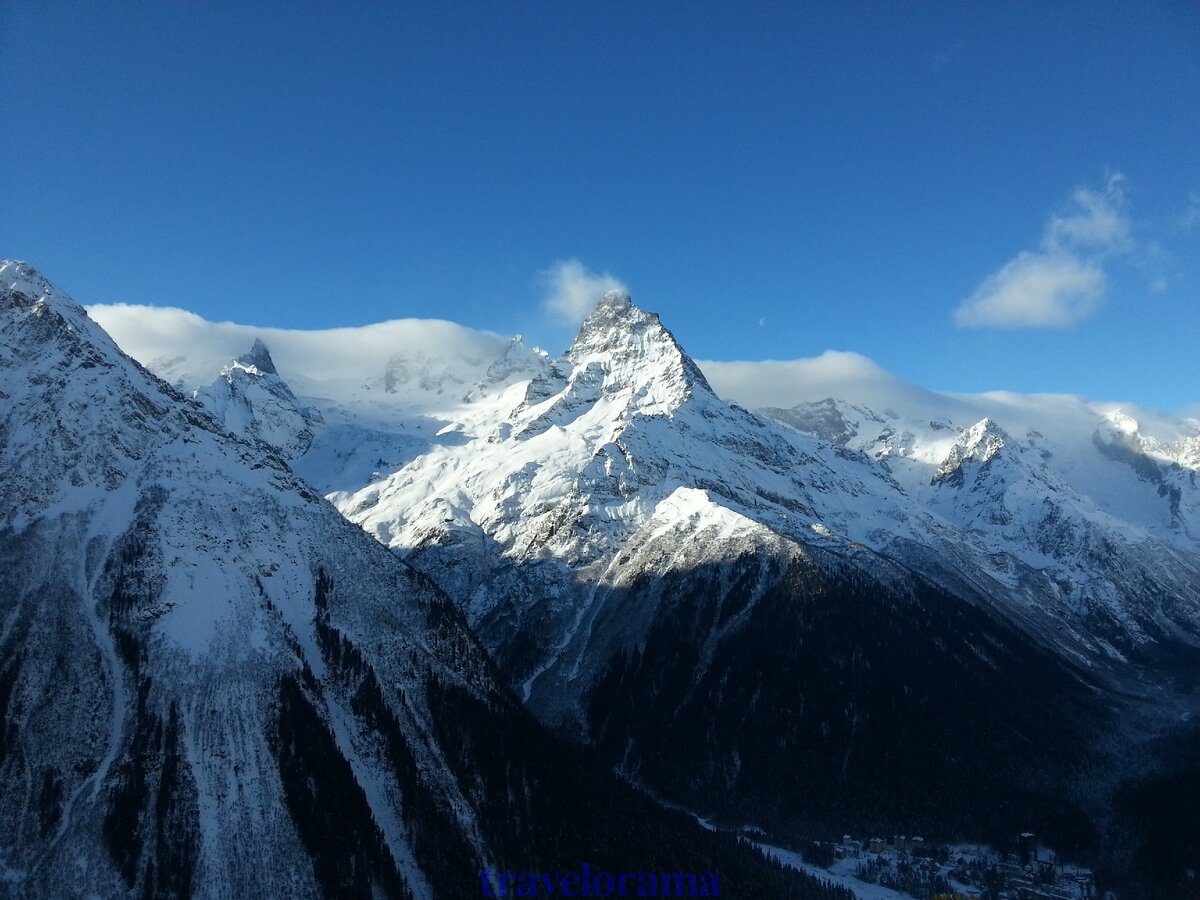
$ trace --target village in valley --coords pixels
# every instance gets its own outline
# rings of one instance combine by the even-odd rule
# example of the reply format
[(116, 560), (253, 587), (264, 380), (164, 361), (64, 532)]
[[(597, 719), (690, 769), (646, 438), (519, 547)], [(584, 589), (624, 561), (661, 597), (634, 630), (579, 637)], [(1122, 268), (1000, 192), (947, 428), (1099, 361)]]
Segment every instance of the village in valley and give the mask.
[(904, 895), (925, 900), (1090, 900), (1097, 895), (1092, 871), (1062, 862), (1054, 851), (1039, 844), (1036, 835), (1026, 832), (1016, 837), (1012, 851), (1004, 852), (982, 845), (936, 845), (918, 836), (896, 835), (890, 838), (874, 837), (860, 840), (844, 834), (839, 841), (809, 843), (799, 854), (812, 872), (822, 870), (856, 891), (869, 885), (882, 888), (879, 897)]

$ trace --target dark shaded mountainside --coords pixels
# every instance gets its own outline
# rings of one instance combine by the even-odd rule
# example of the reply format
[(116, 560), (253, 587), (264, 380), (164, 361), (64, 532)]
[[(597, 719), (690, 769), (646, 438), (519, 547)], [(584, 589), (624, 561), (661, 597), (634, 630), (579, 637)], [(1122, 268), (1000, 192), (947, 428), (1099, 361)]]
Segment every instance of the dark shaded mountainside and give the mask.
[[(1099, 884), (1125, 898), (1193, 898), (1200, 855), (1200, 731), (1188, 716), (1170, 724), (1146, 699), (1042, 646), (974, 598), (957, 596), (910, 572), (889, 583), (843, 558), (778, 563), (765, 586), (754, 584), (761, 560), (752, 557), (631, 584), (614, 603), (627, 610), (651, 599), (656, 609), (643, 643), (615, 653), (584, 700), (586, 739), (619, 771), (735, 830), (751, 823), (791, 847), (851, 835), (921, 834), (933, 844), (982, 841), (1013, 850), (1016, 835), (1029, 830), (1068, 860), (1095, 868)], [(749, 606), (757, 588), (759, 595), (737, 632), (714, 645), (697, 638)], [(1182, 653), (1156, 661), (1172, 676), (1195, 679), (1200, 660)]]
[(21, 897), (479, 897), (481, 871), (592, 871), (718, 872), (724, 897), (846, 897), (802, 874), (779, 868), (733, 838), (703, 830), (686, 816), (664, 810), (605, 770), (588, 752), (549, 735), (500, 683), (487, 656), (448, 597), (317, 497), (265, 442), (234, 437), (215, 419), (124, 355), (86, 314), (28, 265), (5, 263), (0, 270), (0, 497), (0, 895)]
[[(666, 587), (633, 585), (629, 603), (642, 591), (660, 591), (671, 600), (660, 605), (642, 646), (615, 656), (586, 699), (589, 734), (608, 756), (672, 796), (695, 796), (730, 821), (753, 821), (779, 833), (807, 832), (813, 837), (853, 833), (985, 836), (997, 843), (1033, 825), (1060, 847), (1076, 849), (1090, 837), (1081, 807), (1088, 777), (1104, 760), (1090, 749), (1112, 723), (1109, 708), (1080, 674), (991, 615), (915, 577), (888, 586), (852, 567), (793, 560), (771, 581), (739, 630), (702, 660), (701, 649), (689, 636), (745, 601), (749, 585), (719, 590), (737, 563), (669, 579)], [(690, 748), (664, 765), (665, 752), (672, 747)]]

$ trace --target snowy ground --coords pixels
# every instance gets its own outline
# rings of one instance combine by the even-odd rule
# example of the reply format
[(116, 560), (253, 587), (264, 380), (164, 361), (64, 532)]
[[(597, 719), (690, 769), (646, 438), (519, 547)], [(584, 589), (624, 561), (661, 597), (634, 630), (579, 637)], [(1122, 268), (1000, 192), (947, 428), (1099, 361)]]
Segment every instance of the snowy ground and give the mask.
[(859, 880), (854, 875), (860, 860), (849, 858), (837, 861), (831, 869), (825, 869), (805, 862), (799, 854), (785, 849), (758, 842), (750, 842), (781, 863), (851, 890), (859, 900), (913, 900), (911, 895), (878, 885)]

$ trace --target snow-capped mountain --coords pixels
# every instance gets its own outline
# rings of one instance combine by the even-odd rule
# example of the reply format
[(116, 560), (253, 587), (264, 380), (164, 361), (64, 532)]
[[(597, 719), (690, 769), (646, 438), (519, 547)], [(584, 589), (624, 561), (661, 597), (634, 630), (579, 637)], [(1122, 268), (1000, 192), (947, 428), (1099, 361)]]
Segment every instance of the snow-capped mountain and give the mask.
[[(523, 384), (548, 366), (545, 352), (527, 346), (519, 335), (506, 344), (494, 359), (471, 359), (468, 364), (439, 356), (420, 355), (415, 361), (398, 355), (390, 357), (377, 376), (367, 379), (358, 389), (335, 391), (338, 396), (308, 396), (299, 398), (278, 372), (265, 342), (256, 337), (250, 350), (223, 367), (215, 381), (191, 391), (193, 398), (213, 412), (230, 431), (243, 437), (263, 439), (282, 453), (295, 470), (323, 494), (353, 491), (439, 445), (461, 443), (466, 428), (482, 414), (489, 422), (494, 416), (490, 406), (513, 384)], [(301, 378), (307, 384), (319, 383), (319, 379)]]
[(1154, 440), (1136, 444), (1136, 422), (1118, 411), (1088, 415), (1070, 431), (1049, 436), (1027, 425), (1018, 438), (988, 416), (962, 427), (944, 417), (928, 421), (903, 420), (836, 400), (763, 411), (766, 415), (800, 431), (830, 439), (878, 461), (914, 502), (957, 530), (957, 539), (999, 583), (1015, 587), (1023, 605), (1062, 610), (1086, 627), (1111, 653), (1114, 645), (1127, 652), (1157, 641), (1195, 643), (1200, 577), (1200, 492), (1195, 472), (1168, 455), (1173, 451), (1183, 459), (1188, 440), (1165, 445)]
[(657, 806), (578, 757), (533, 722), (495, 678), (494, 669), (454, 605), (437, 588), (337, 514), (266, 444), (275, 438), (297, 448), (290, 397), (261, 346), (229, 368), (222, 388), (204, 395), (252, 437), (236, 437), (221, 421), (125, 356), (86, 314), (30, 266), (0, 263), (0, 497), (0, 886), (15, 896), (420, 897), (478, 896), (482, 869), (547, 869), (586, 860), (597, 866), (721, 872), (753, 896), (811, 895), (811, 888)]
[[(656, 534), (670, 547), (692, 528), (771, 535), (771, 528), (824, 541), (847, 542), (815, 518), (818, 507), (838, 532), (859, 539), (888, 525), (907, 531), (894, 491), (875, 471), (842, 466), (834, 449), (775, 428), (761, 418), (719, 401), (696, 366), (654, 315), (641, 312), (626, 295), (611, 294), (598, 305), (567, 354), (526, 385), (509, 392), (498, 419), (463, 443), (433, 448), (389, 478), (334, 500), (344, 514), (401, 554), (445, 558), (449, 570), (434, 575), (466, 602), (471, 618), (503, 657), (507, 642), (537, 639), (526, 618), (555, 622), (552, 639), (540, 657), (523, 650), (521, 680), (526, 697), (560, 664), (577, 670), (582, 647), (568, 652), (590, 612), (581, 607), (570, 584), (580, 580), (604, 589), (619, 583), (626, 549), (647, 549)], [(665, 552), (648, 568), (664, 575), (677, 553)], [(496, 577), (515, 566), (523, 573), (498, 576), (511, 593), (498, 595)], [(530, 584), (523, 571), (530, 565), (541, 573)], [(555, 687), (545, 692), (550, 703), (563, 699)], [(460, 564), (451, 545), (469, 554)], [(678, 565), (693, 565), (680, 555)]]
[[(580, 670), (579, 626), (591, 620), (551, 577), (544, 593), (515, 588), (512, 599), (499, 598), (488, 569), (531, 565), (605, 587), (620, 582), (622, 561), (679, 516), (701, 533), (712, 519), (741, 522), (744, 529), (819, 547), (842, 548), (862, 545), (920, 568), (925, 555), (948, 559), (960, 574), (981, 581), (998, 606), (1052, 616), (1089, 648), (1136, 647), (1152, 639), (1196, 641), (1200, 615), (1200, 565), (1193, 536), (1194, 492), (1169, 491), (1160, 516), (1141, 523), (1121, 520), (1067, 481), (1046, 461), (1055, 455), (1034, 434), (1019, 442), (989, 417), (961, 428), (942, 418), (921, 428), (836, 401), (772, 413), (787, 429), (721, 401), (656, 316), (637, 310), (627, 296), (609, 295), (595, 310), (566, 354), (529, 382), (522, 397), (500, 419), (465, 442), (430, 449), (395, 474), (334, 501), (345, 514), (398, 552), (443, 560), (447, 570), (421, 565), (460, 597), (500, 654), (509, 640), (530, 641), (527, 615), (559, 622), (540, 660), (524, 650), (519, 682), (530, 697), (563, 659), (575, 656), (569, 671)], [(1082, 449), (1100, 464), (1112, 464), (1089, 443)], [(553, 703), (562, 701), (563, 688), (546, 687)], [(1172, 462), (1176, 480), (1186, 480), (1183, 467)]]
[(346, 428), (364, 427), (354, 411), (322, 409), (333, 453), (312, 449), (293, 463), (339, 510), (452, 595), (514, 688), (541, 717), (598, 746), (612, 764), (676, 802), (796, 836), (820, 822), (833, 828), (914, 827), (969, 837), (1033, 825), (1065, 841), (1084, 841), (1077, 823), (1099, 820), (1132, 741), (1195, 707), (1187, 681), (1200, 641), (1200, 570), (1193, 459), (1200, 422), (1156, 423), (1152, 438), (1126, 423), (1116, 408), (1063, 398), (955, 397), (911, 391), (912, 409), (833, 399), (753, 412), (724, 401), (658, 318), (615, 292), (600, 302), (562, 358), (524, 357), (495, 384), (434, 408), (418, 384), (414, 415), (394, 431), (410, 443), (389, 458), (371, 451), (374, 470), (341, 466), (375, 439), (328, 431), (339, 414)]
[(210, 385), (194, 392), (193, 396), (215, 413), (229, 431), (245, 436), (259, 438), (279, 450), (288, 460), (303, 456), (312, 446), (316, 431), (324, 423), (320, 412), (311, 407), (302, 407), (286, 383), (279, 377), (267, 346), (257, 339), (248, 353), (235, 359), (221, 371), (219, 378)]
[[(830, 778), (853, 784), (853, 803), (878, 813), (885, 803), (923, 809), (920, 796), (893, 797), (879, 784), (875, 802), (857, 792), (883, 770), (928, 798), (928, 779), (911, 774), (935, 748), (914, 738), (905, 753), (888, 748), (880, 702), (930, 726), (1007, 729), (1029, 736), (1022, 771), (1052, 772), (1056, 754), (1108, 720), (1103, 687), (1146, 677), (1137, 661), (1200, 644), (1200, 564), (1186, 519), (1176, 532), (1157, 520), (1134, 524), (1116, 517), (1048, 466), (1036, 437), (1017, 441), (992, 418), (959, 426), (944, 417), (916, 424), (844, 403), (791, 411), (791, 428), (723, 402), (663, 324), (622, 295), (609, 295), (585, 322), (571, 348), (519, 391), (516, 385), (463, 429), (464, 442), (431, 448), (385, 479), (332, 498), (342, 512), (455, 595), (511, 682), (539, 714), (606, 748), (615, 764), (678, 799), (698, 791), (716, 812), (788, 822), (780, 805), (836, 818), (834, 796), (814, 802)], [(1007, 765), (985, 753), (987, 777), (960, 773), (959, 790), (1024, 791), (999, 773)], [(776, 728), (781, 717), (794, 723), (777, 754), (746, 745), (747, 735)], [(1030, 681), (1037, 672), (1039, 702), (1008, 708), (1000, 695)], [(800, 621), (789, 604), (810, 604), (813, 591), (835, 606)], [(807, 646), (840, 647), (798, 680)], [(780, 791), (777, 771), (806, 756), (809, 768)], [(833, 673), (855, 658), (869, 671), (847, 681)], [(796, 685), (769, 699), (747, 687)], [(975, 684), (975, 703), (944, 678)], [(815, 702), (812, 682), (828, 684), (832, 695)], [(885, 622), (891, 631), (872, 647), (868, 637)], [(926, 719), (926, 703), (948, 719)], [(864, 609), (863, 585), (877, 606)], [(937, 659), (941, 678), (925, 669)]]
[(947, 403), (949, 415), (901, 417), (891, 410), (877, 411), (863, 405), (832, 399), (800, 404), (788, 409), (768, 408), (761, 413), (796, 430), (869, 454), (891, 468), (908, 489), (936, 481), (939, 468), (955, 469), (955, 458), (970, 449), (966, 445), (983, 439), (991, 452), (1006, 446), (1008, 459), (1022, 458), (1024, 467), (1044, 472), (1102, 511), (1140, 531), (1193, 551), (1200, 545), (1200, 522), (1196, 448), (1200, 441), (1200, 421), (1178, 421), (1176, 436), (1167, 440), (1142, 434), (1137, 420), (1112, 404), (1088, 404), (1075, 398), (995, 398), (986, 395)]

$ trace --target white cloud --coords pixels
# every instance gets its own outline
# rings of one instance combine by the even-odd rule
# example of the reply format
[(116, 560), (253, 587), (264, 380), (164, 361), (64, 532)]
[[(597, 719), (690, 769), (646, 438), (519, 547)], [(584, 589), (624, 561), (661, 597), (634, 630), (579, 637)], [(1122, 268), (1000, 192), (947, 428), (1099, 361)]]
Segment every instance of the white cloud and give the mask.
[(1024, 252), (988, 278), (954, 313), (958, 325), (970, 327), (1012, 328), (1031, 327), (1065, 327), (1075, 324), (1094, 312), (1105, 290), (1106, 281), (1104, 273), (1098, 266), (1067, 253), (1032, 253)]
[(1124, 210), (1125, 200), (1124, 176), (1111, 174), (1102, 191), (1079, 187), (1073, 194), (1068, 210), (1049, 219), (1038, 251), (1023, 251), (986, 279), (954, 311), (956, 322), (964, 327), (1009, 328), (1070, 327), (1096, 311), (1106, 291), (1107, 281), (1104, 265), (1111, 256), (1131, 249), (1131, 224)]
[(1129, 249), (1130, 222), (1124, 213), (1125, 197), (1125, 177), (1115, 172), (1109, 176), (1103, 191), (1096, 191), (1089, 188), (1079, 188), (1072, 194), (1072, 208), (1065, 214), (1052, 217), (1047, 227), (1043, 240), (1043, 249), (1048, 251), (1073, 249), (1112, 252)]
[(538, 282), (542, 290), (544, 308), (560, 321), (576, 325), (584, 319), (596, 303), (609, 291), (615, 290), (628, 291), (623, 283), (608, 273), (598, 274), (588, 269), (578, 259), (560, 260), (538, 274)]
[[(265, 328), (226, 322), (215, 323), (178, 308), (118, 304), (86, 307), (88, 314), (106, 330), (123, 350), (160, 377), (188, 391), (213, 381), (232, 359), (248, 351), (257, 337), (265, 341), (280, 374), (298, 394), (347, 402), (379, 397), (390, 362), (396, 359), (414, 360), (434, 376), (445, 371), (462, 380), (475, 377), (506, 350), (510, 339), (443, 320), (401, 319), (362, 326), (320, 330)], [(447, 383), (447, 399), (455, 399), (458, 383)]]
[(720, 397), (748, 408), (790, 407), (800, 402), (814, 402), (832, 397), (864, 403), (881, 409), (890, 406), (909, 408), (920, 404), (927, 391), (902, 381), (865, 356), (851, 352), (829, 350), (817, 357), (788, 360), (741, 361), (698, 361), (698, 365)]
[(1003, 391), (969, 394), (928, 390), (894, 375), (867, 357), (852, 352), (828, 351), (815, 358), (735, 362), (697, 361), (718, 396), (750, 409), (782, 408), (834, 398), (864, 407), (888, 419), (899, 417), (899, 428), (907, 419), (915, 423), (944, 418), (963, 428), (987, 416), (994, 419), (1011, 434), (1020, 435), (1032, 429), (1066, 438), (1076, 446), (1089, 447), (1100, 414), (1119, 408), (1138, 420), (1142, 433), (1170, 442), (1195, 433), (1200, 426), (1200, 405), (1175, 413), (1152, 410), (1129, 402), (1095, 402), (1078, 396), (1061, 394), (1023, 394)]

